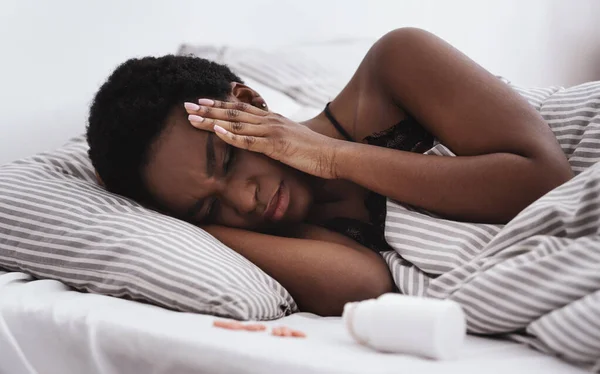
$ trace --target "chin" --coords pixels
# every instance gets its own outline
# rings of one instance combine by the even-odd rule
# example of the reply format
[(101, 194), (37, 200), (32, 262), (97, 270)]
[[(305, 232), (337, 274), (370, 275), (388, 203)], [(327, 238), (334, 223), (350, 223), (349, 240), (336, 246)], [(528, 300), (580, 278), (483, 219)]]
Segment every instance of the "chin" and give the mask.
[(291, 205), (288, 211), (284, 221), (288, 223), (296, 223), (296, 224), (304, 222), (309, 213), (312, 203), (312, 197), (308, 190), (304, 189), (300, 189), (300, 191), (293, 191), (298, 193), (292, 194), (291, 201)]
[(279, 233), (304, 222), (308, 214), (309, 209), (308, 205), (303, 204), (299, 206), (291, 206), (284, 217), (279, 221), (276, 222), (264, 221), (254, 230), (267, 234), (275, 234)]
[(301, 223), (305, 222), (310, 210), (310, 202), (308, 202), (297, 208), (297, 213), (293, 219), (294, 224), (295, 223)]

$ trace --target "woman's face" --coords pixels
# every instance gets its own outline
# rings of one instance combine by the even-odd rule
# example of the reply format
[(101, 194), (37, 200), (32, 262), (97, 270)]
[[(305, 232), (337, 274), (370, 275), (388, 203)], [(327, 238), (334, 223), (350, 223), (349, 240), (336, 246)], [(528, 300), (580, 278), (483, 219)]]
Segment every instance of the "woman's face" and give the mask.
[(194, 223), (209, 223), (256, 230), (265, 229), (288, 223), (301, 222), (305, 218), (312, 203), (312, 195), (307, 175), (260, 154), (233, 148), (225, 143), (212, 133), (194, 128), (187, 119), (187, 114), (181, 104), (181, 108), (175, 108), (167, 119), (167, 126), (150, 151), (150, 160), (143, 174), (147, 188), (160, 207), (177, 216)]

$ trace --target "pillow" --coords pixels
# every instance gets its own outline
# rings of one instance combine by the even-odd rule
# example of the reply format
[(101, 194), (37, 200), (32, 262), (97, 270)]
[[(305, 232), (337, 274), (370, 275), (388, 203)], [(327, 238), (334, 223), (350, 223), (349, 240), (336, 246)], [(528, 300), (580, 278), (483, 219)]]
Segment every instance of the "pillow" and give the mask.
[(95, 182), (95, 174), (87, 154), (88, 145), (81, 135), (55, 151), (20, 160), (0, 167), (0, 268), (12, 271), (23, 271), (36, 277), (58, 280), (78, 290), (142, 301), (179, 311), (211, 314), (246, 320), (251, 319), (262, 320), (278, 318), (298, 310), (287, 290), (249, 261), (224, 245), (204, 231), (190, 224), (145, 208), (133, 201), (107, 192)]

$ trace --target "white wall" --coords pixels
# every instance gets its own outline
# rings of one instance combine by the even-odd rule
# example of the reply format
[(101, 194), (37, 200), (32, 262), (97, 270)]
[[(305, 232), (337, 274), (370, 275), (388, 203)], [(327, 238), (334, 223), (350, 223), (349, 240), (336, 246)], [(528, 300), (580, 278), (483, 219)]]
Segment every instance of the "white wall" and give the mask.
[(444, 38), (491, 71), (524, 85), (572, 84), (600, 78), (600, 24), (594, 16), (600, 13), (600, 1), (596, 0), (456, 0), (452, 1), (416, 0), (328, 0), (285, 1), (281, 0), (209, 1), (116, 0), (94, 1), (68, 0), (1, 0), (0, 5), (0, 45), (3, 50), (0, 67), (0, 163), (58, 146), (67, 139), (84, 131), (87, 107), (96, 89), (116, 65), (129, 57), (173, 53), (181, 42), (273, 46), (351, 36), (375, 38), (396, 27), (415, 26), (427, 29)]

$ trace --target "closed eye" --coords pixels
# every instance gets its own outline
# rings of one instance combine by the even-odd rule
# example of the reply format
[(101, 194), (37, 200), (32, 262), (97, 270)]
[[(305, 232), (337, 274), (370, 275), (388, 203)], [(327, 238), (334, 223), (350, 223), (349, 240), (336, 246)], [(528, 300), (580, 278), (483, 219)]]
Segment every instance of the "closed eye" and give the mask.
[[(208, 208), (204, 217), (203, 221), (207, 223), (213, 223), (218, 214), (221, 207), (218, 198), (213, 198), (209, 204)], [(235, 147), (231, 146), (227, 146), (225, 154), (223, 160), (223, 166), (224, 174), (227, 174), (230, 170), (233, 163), (235, 159), (236, 152)]]
[(217, 215), (220, 208), (220, 204), (218, 199), (214, 197), (211, 201), (207, 211), (205, 215), (204, 221), (208, 223), (214, 223), (214, 220)]
[(223, 168), (226, 175), (230, 170), (232, 165), (235, 159), (236, 154), (235, 147), (231, 146), (227, 146), (227, 148), (223, 164)]

